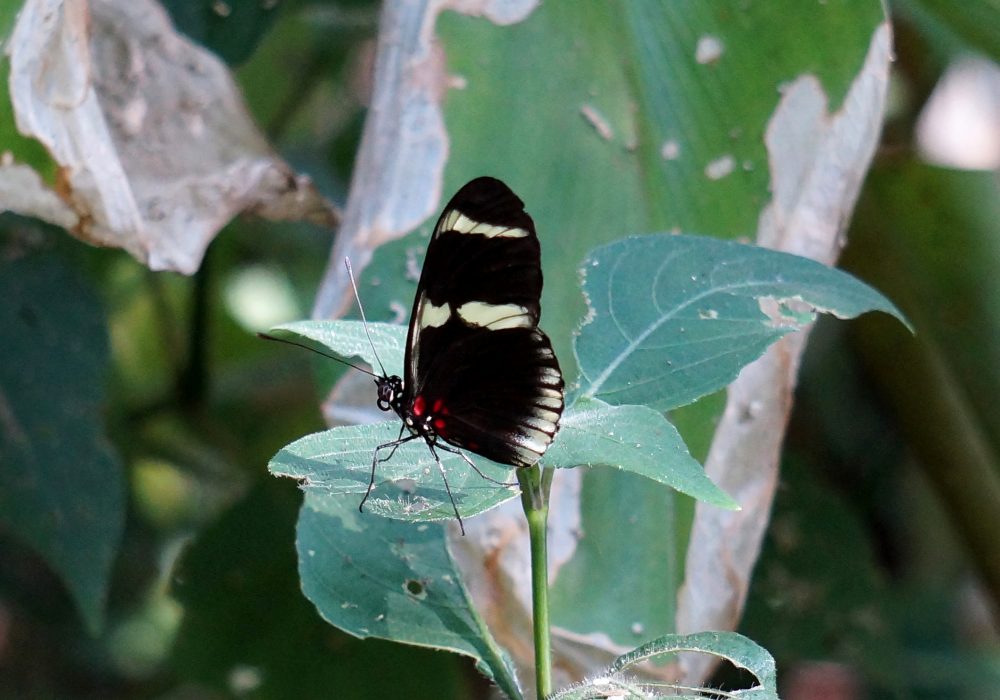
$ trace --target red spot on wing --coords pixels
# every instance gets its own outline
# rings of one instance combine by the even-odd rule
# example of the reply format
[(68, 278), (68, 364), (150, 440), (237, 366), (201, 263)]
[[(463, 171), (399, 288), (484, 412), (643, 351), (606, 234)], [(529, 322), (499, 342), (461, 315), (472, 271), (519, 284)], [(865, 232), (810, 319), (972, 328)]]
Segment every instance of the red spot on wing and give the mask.
[(439, 398), (434, 402), (433, 407), (433, 412), (438, 413), (436, 412), (441, 412), (443, 404), (443, 400)]
[(412, 407), (412, 411), (415, 416), (419, 417), (423, 415), (425, 411), (425, 401), (422, 395), (419, 395), (414, 399)]
[(441, 418), (436, 418), (433, 422), (435, 428), (439, 431), (443, 430), (446, 424), (445, 420)]

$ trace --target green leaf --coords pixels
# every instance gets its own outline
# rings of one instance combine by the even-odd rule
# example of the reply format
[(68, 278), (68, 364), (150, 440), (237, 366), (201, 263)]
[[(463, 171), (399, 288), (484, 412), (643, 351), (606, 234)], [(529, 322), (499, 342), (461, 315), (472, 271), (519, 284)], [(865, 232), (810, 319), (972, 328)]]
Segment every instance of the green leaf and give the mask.
[[(443, 12), (437, 23), (450, 74), (462, 77), (463, 89), (450, 91), (444, 109), (450, 143), (442, 200), (472, 177), (489, 173), (505, 180), (524, 201), (540, 235), (545, 276), (542, 320), (569, 375), (572, 361), (569, 339), (582, 308), (575, 276), (583, 252), (631, 233), (678, 229), (731, 238), (753, 234), (763, 205), (770, 199), (768, 157), (763, 138), (784, 86), (807, 74), (816, 78), (836, 111), (864, 61), (874, 30), (885, 18), (879, 1), (749, 3), (733, 1), (608, 3), (597, 0), (558, 0), (541, 3), (524, 21), (503, 28), (478, 18)], [(716, 61), (699, 60), (699, 43), (715, 38), (722, 48)], [(732, 162), (732, 171), (723, 177), (708, 177), (705, 170), (714, 162)], [(413, 300), (411, 289), (397, 298)]]
[(396, 374), (402, 376), (406, 333), (406, 327), (392, 324), (373, 322), (368, 324), (368, 335), (362, 322), (337, 320), (333, 321), (304, 321), (288, 323), (273, 327), (269, 332), (277, 337), (309, 341), (304, 343), (314, 348), (318, 345), (346, 359), (360, 358), (378, 373), (383, 365), (388, 375)]
[(707, 478), (703, 468), (688, 452), (679, 433), (661, 413), (643, 406), (611, 406), (599, 400), (581, 399), (575, 403), (562, 420), (557, 438), (544, 457), (544, 464), (560, 467), (585, 466), (608, 466), (635, 473), (669, 486), (696, 499), (728, 509), (738, 509), (738, 504)]
[(522, 698), (510, 664), (474, 608), (447, 547), (444, 526), (432, 524), (411, 525), (384, 519), (363, 519), (352, 499), (325, 499), (320, 504), (308, 493), (299, 516), (297, 543), (303, 591), (329, 623), (359, 638), (376, 637), (422, 646), (448, 650), (473, 657), (479, 666), (510, 698)]
[[(648, 700), (652, 698), (680, 698), (684, 700), (702, 700), (706, 698), (735, 697), (757, 700), (778, 700), (776, 674), (774, 661), (767, 651), (747, 638), (733, 632), (704, 632), (690, 635), (666, 635), (651, 641), (617, 658), (603, 675), (553, 695), (551, 700), (582, 700), (598, 697), (618, 697), (630, 700)], [(644, 683), (635, 680), (628, 672), (629, 668), (644, 661), (654, 661), (675, 655), (679, 652), (693, 652), (709, 654), (729, 661), (736, 666), (750, 672), (756, 679), (757, 685), (751, 689), (725, 693), (715, 688), (691, 688), (676, 684)]]
[(124, 485), (119, 460), (104, 436), (105, 377), (108, 360), (108, 341), (101, 304), (92, 290), (66, 266), (50, 256), (36, 255), (0, 263), (0, 390), (0, 525), (36, 551), (66, 584), (90, 631), (96, 634), (102, 626), (109, 578), (124, 527)]
[[(563, 417), (558, 437), (544, 457), (544, 464), (564, 468), (579, 466), (608, 466), (633, 472), (720, 507), (735, 508), (737, 504), (708, 479), (699, 463), (690, 456), (676, 430), (660, 413), (642, 406), (613, 407), (596, 400), (579, 400)], [(282, 448), (268, 465), (274, 475), (297, 479), (319, 509), (328, 498), (338, 505), (344, 496), (353, 496), (358, 503), (368, 488), (375, 448), (399, 438), (401, 422), (390, 421), (374, 425), (344, 426), (308, 435)], [(400, 445), (390, 459), (376, 464), (376, 485), (364, 507), (373, 513), (385, 517), (414, 521), (447, 520), (455, 514), (435, 461), (422, 438)], [(517, 496), (511, 468), (472, 454), (477, 468), (494, 481), (512, 483), (507, 487), (484, 479), (459, 456), (437, 448), (456, 505), (463, 518), (476, 515)], [(317, 340), (326, 333), (333, 349), (351, 346), (350, 329), (357, 330), (358, 323), (343, 321), (323, 322), (323, 332), (312, 332), (309, 321), (297, 325), (301, 337)], [(402, 333), (401, 327), (381, 326), (378, 342), (391, 341), (391, 332)], [(378, 457), (389, 457), (391, 449), (383, 449)], [(345, 326), (349, 332), (341, 334), (337, 327)]]
[(664, 411), (682, 406), (729, 384), (744, 366), (757, 359), (772, 342), (812, 321), (818, 311), (849, 319), (869, 310), (881, 310), (907, 323), (895, 306), (877, 292), (846, 273), (808, 259), (758, 247), (708, 238), (665, 234), (624, 239), (594, 251), (583, 264), (584, 289), (593, 313), (576, 338), (575, 351), (583, 374), (582, 394), (616, 404), (645, 404)]
[(703, 632), (689, 635), (666, 635), (651, 641), (620, 657), (613, 662), (608, 670), (612, 673), (621, 673), (636, 664), (680, 651), (690, 651), (708, 653), (725, 659), (753, 674), (764, 689), (776, 693), (776, 672), (774, 660), (767, 651), (746, 637), (732, 632)]
[[(282, 448), (268, 464), (272, 474), (298, 479), (317, 510), (327, 503), (337, 511), (345, 496), (357, 507), (369, 484), (373, 455), (376, 446), (395, 440), (400, 435), (401, 422), (397, 420), (378, 424), (340, 427), (306, 436)], [(454, 511), (435, 462), (424, 440), (416, 439), (398, 447), (392, 458), (376, 465), (376, 485), (365, 505), (366, 511), (385, 517), (416, 521), (448, 520), (454, 517)], [(506, 487), (485, 480), (457, 455), (438, 449), (456, 505), (462, 517), (472, 516), (517, 496), (516, 486)], [(484, 474), (497, 481), (512, 482), (512, 468), (475, 455), (475, 464)], [(380, 457), (389, 457), (390, 449), (380, 451)]]

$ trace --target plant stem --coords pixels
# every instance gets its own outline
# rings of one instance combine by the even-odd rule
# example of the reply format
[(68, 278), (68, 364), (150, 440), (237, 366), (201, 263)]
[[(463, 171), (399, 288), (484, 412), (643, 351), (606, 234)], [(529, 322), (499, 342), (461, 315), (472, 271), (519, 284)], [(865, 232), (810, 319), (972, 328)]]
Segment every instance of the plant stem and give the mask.
[(540, 469), (536, 466), (530, 469), (519, 470), (518, 477), (521, 488), (522, 505), (528, 522), (531, 558), (533, 632), (535, 653), (536, 693), (539, 700), (552, 693), (551, 656), (547, 578), (547, 533), (548, 495), (554, 469), (550, 468)]

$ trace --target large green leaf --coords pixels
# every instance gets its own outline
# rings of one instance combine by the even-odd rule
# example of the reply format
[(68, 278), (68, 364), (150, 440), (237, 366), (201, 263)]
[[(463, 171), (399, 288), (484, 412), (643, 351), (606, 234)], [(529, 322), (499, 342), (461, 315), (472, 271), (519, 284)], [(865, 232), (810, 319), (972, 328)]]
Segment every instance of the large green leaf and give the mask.
[(743, 367), (759, 357), (771, 342), (812, 322), (817, 311), (848, 319), (870, 310), (881, 310), (903, 320), (901, 313), (885, 297), (848, 274), (801, 257), (728, 241), (676, 235), (664, 235), (625, 239), (596, 250), (584, 264), (584, 289), (593, 313), (576, 338), (576, 355), (583, 374), (582, 394), (617, 404), (643, 404), (666, 410), (682, 406), (729, 384)]
[[(762, 136), (785, 84), (806, 73), (817, 76), (836, 110), (862, 63), (875, 27), (884, 18), (877, 0), (847, 0), (826, 4), (793, 2), (747, 4), (732, 0), (693, 3), (629, 2), (618, 7), (598, 0), (557, 0), (540, 4), (524, 21), (505, 27), (455, 13), (443, 13), (437, 22), (450, 73), (460, 77), (464, 88), (451, 91), (444, 107), (450, 146), (441, 203), (470, 178), (488, 173), (504, 179), (524, 201), (541, 238), (546, 278), (542, 319), (567, 370), (571, 372), (570, 336), (584, 308), (577, 293), (576, 270), (586, 250), (635, 232), (676, 228), (732, 238), (751, 234), (769, 194), (768, 159)], [(416, 234), (378, 250), (360, 292), (373, 318), (386, 319), (390, 300), (411, 307), (415, 279), (403, 273), (408, 260), (418, 262), (424, 240)], [(707, 177), (706, 167), (729, 154), (736, 167), (725, 177)], [(698, 52), (699, 41), (714, 38), (722, 44), (722, 54), (712, 62)], [(674, 156), (667, 147), (672, 142), (680, 149)], [(810, 32), (810, 42), (801, 41), (802, 31)]]
[[(575, 273), (586, 250), (629, 234), (676, 229), (731, 238), (753, 235), (762, 208), (770, 198), (768, 157), (762, 137), (785, 85), (808, 72), (820, 81), (835, 111), (862, 64), (876, 26), (884, 17), (878, 0), (844, 0), (828, 3), (787, 1), (749, 4), (735, 0), (700, 2), (641, 1), (616, 4), (598, 1), (563, 0), (542, 3), (525, 21), (502, 28), (475, 18), (446, 12), (439, 20), (440, 39), (448, 54), (449, 72), (461, 76), (466, 88), (450, 92), (445, 113), (451, 144), (443, 191), (444, 199), (470, 178), (487, 173), (504, 179), (525, 202), (541, 237), (545, 272), (543, 322), (566, 369), (571, 372), (570, 337), (582, 309)], [(706, 175), (709, 164), (731, 162), (734, 168), (722, 177)], [(698, 48), (717, 39), (722, 52), (712, 61)]]
[(677, 597), (664, 595), (664, 590), (674, 588), (682, 579), (683, 543), (671, 535), (676, 530), (682, 531), (683, 504), (691, 501), (668, 489), (651, 488), (648, 481), (631, 473), (620, 473), (607, 470), (592, 470), (583, 474), (579, 506), (580, 520), (577, 531), (583, 534), (575, 544), (573, 557), (560, 566), (550, 589), (550, 601), (553, 610), (560, 611), (556, 629), (605, 636), (619, 649), (641, 642), (660, 630), (672, 628)]
[(108, 344), (102, 307), (93, 290), (65, 265), (51, 256), (34, 255), (0, 263), (0, 420), (0, 525), (34, 549), (65, 582), (90, 630), (96, 633), (102, 625), (110, 573), (124, 526), (124, 484), (119, 460), (104, 436), (103, 423)]
[(479, 668), (492, 678), (510, 698), (522, 698), (512, 668), (474, 608), (446, 544), (444, 526), (435, 524), (411, 525), (384, 519), (367, 519), (357, 512), (353, 499), (315, 499), (308, 494), (299, 516), (297, 544), (303, 590), (326, 621), (359, 638), (376, 637), (457, 652), (476, 658)]

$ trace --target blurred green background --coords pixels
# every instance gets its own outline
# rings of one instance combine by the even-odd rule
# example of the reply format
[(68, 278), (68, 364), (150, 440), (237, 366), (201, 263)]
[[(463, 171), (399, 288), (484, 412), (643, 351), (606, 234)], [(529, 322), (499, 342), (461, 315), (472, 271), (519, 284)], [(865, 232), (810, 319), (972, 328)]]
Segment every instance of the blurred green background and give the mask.
[[(468, 661), (454, 656), (375, 641), (357, 642), (324, 623), (299, 591), (294, 543), (299, 496), (294, 483), (269, 477), (264, 466), (280, 446), (322, 426), (313, 357), (257, 341), (251, 330), (308, 315), (334, 235), (313, 226), (237, 218), (220, 234), (194, 277), (148, 271), (123, 252), (91, 248), (34, 221), (3, 214), (0, 218), (0, 302), (6, 326), (0, 377), (13, 383), (37, 361), (64, 369), (44, 375), (44, 403), (74, 406), (64, 417), (79, 428), (56, 447), (67, 462), (91, 457), (125, 473), (125, 483), (93, 483), (96, 516), (124, 509), (124, 536), (113, 561), (105, 625), (93, 635), (58, 577), (25, 543), (0, 529), (0, 698), (261, 698), (482, 697), (488, 689)], [(974, 58), (993, 79), (993, 139), (999, 139), (1000, 12), (994, 3), (909, 0), (893, 5), (897, 54), (884, 137), (849, 231), (844, 265), (893, 299), (919, 328), (916, 340), (888, 318), (819, 323), (805, 360), (773, 519), (741, 631), (775, 654), (787, 693), (824, 681), (847, 689), (844, 698), (1000, 698), (997, 606), (1000, 601), (1000, 467), (1000, 323), (1000, 201), (996, 161), (974, 170), (930, 164), (916, 144), (920, 117), (943, 77)], [(379, 3), (362, 0), (235, 3), (223, 19), (208, 2), (167, 1), (177, 26), (231, 63), (257, 121), (284, 157), (343, 206), (365, 114), (364, 93), (355, 77), (377, 31)], [(11, 334), (20, 324), (51, 329), (46, 348), (20, 347)], [(8, 103), (0, 107), (0, 137), (13, 139)], [(72, 290), (48, 301), (44, 289)]]

